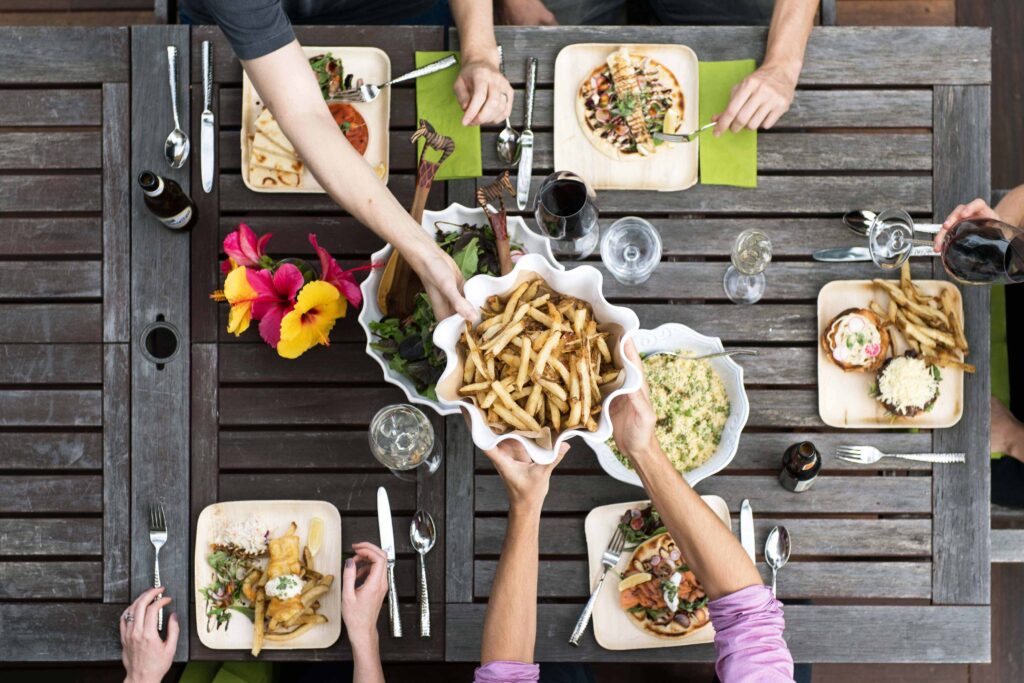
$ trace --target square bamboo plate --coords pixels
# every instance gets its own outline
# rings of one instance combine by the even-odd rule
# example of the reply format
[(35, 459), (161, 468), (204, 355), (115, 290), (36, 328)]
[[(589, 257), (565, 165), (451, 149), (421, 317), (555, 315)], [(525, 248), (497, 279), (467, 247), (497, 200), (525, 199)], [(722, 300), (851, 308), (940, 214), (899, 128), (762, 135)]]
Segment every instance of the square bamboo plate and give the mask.
[[(620, 606), (617, 586), (618, 580), (609, 569), (609, 574), (601, 588), (594, 606), (592, 617), (595, 639), (602, 648), (609, 650), (633, 650), (683, 646), (714, 642), (715, 632), (710, 621), (704, 626), (678, 639), (663, 638), (642, 631)], [(651, 501), (635, 501), (602, 506), (594, 509), (587, 515), (585, 522), (585, 533), (588, 551), (589, 575), (593, 586), (602, 571), (601, 558), (620, 518), (628, 509), (646, 506)], [(704, 501), (731, 531), (731, 523), (728, 507), (725, 501), (717, 496), (701, 496)], [(632, 551), (625, 551), (614, 571), (623, 571), (632, 555)]]
[[(253, 192), (276, 193), (325, 193), (305, 164), (299, 187), (260, 187), (250, 184), (248, 163), (253, 138), (255, 133), (255, 121), (263, 109), (263, 102), (243, 69), (241, 130), (240, 134), (241, 156), (241, 173), (244, 184)], [(303, 46), (303, 50), (307, 58), (330, 52), (342, 60), (346, 73), (352, 73), (356, 79), (361, 78), (367, 83), (385, 83), (391, 79), (391, 68), (389, 56), (379, 48), (363, 47), (313, 47)], [(382, 180), (386, 183), (388, 179), (389, 155), (390, 88), (383, 88), (377, 99), (370, 103), (358, 103), (351, 105), (365, 118), (369, 131), (369, 142), (364, 158), (372, 169), (383, 163), (385, 171)]]
[(305, 547), (310, 522), (314, 516), (322, 518), (324, 525), (322, 546), (314, 558), (314, 566), (317, 571), (336, 576), (329, 591), (320, 599), (321, 607), (317, 612), (327, 617), (327, 624), (318, 625), (292, 641), (277, 642), (265, 641), (263, 650), (321, 649), (329, 647), (337, 641), (341, 632), (341, 521), (338, 509), (327, 501), (267, 500), (216, 503), (205, 508), (198, 518), (195, 537), (194, 570), (196, 632), (204, 646), (213, 649), (237, 649), (248, 650), (252, 648), (253, 624), (243, 614), (234, 613), (226, 628), (208, 631), (205, 610), (205, 599), (198, 590), (209, 583), (212, 573), (205, 558), (221, 523), (243, 521), (252, 515), (257, 515), (269, 527), (272, 538), (282, 535), (292, 521), (296, 523), (301, 548)]
[(698, 178), (698, 141), (661, 148), (652, 157), (626, 161), (612, 159), (595, 148), (586, 136), (577, 116), (576, 99), (580, 84), (598, 66), (604, 63), (609, 54), (623, 46), (636, 53), (651, 57), (669, 69), (680, 83), (684, 98), (684, 114), (680, 129), (684, 133), (698, 128), (698, 60), (692, 49), (683, 45), (660, 44), (623, 45), (611, 43), (585, 43), (566, 46), (556, 57), (554, 97), (554, 132), (553, 137), (555, 170), (569, 170), (581, 175), (595, 189), (678, 191), (694, 186)]
[[(941, 368), (940, 394), (932, 410), (911, 418), (887, 416), (885, 408), (870, 395), (870, 386), (877, 376), (875, 372), (845, 372), (829, 360), (821, 346), (820, 339), (827, 325), (836, 315), (849, 308), (867, 308), (873, 299), (886, 309), (890, 298), (883, 292), (876, 292), (871, 280), (843, 280), (828, 283), (819, 292), (817, 310), (818, 323), (817, 362), (819, 416), (829, 426), (852, 429), (929, 428), (945, 428), (958, 424), (963, 412), (964, 371), (953, 368)], [(963, 309), (962, 299), (959, 289), (950, 282), (933, 280), (914, 280), (925, 295), (938, 296), (945, 288), (953, 291), (961, 317)], [(894, 355), (901, 355), (908, 349), (899, 332), (891, 334)]]

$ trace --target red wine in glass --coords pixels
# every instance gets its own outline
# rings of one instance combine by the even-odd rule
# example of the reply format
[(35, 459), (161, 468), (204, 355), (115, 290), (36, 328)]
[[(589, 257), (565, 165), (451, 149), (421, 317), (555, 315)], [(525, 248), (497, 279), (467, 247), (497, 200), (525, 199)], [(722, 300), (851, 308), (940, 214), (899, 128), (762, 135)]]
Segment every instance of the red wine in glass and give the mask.
[(592, 253), (598, 242), (598, 212), (593, 193), (582, 177), (568, 171), (559, 171), (548, 176), (542, 183), (538, 192), (535, 211), (535, 218), (541, 233), (552, 241), (552, 249), (558, 255), (581, 260)]
[(945, 238), (942, 249), (942, 261), (947, 271), (956, 279), (966, 284), (1008, 284), (1024, 282), (1024, 230), (996, 220), (977, 218), (962, 221), (949, 230)]

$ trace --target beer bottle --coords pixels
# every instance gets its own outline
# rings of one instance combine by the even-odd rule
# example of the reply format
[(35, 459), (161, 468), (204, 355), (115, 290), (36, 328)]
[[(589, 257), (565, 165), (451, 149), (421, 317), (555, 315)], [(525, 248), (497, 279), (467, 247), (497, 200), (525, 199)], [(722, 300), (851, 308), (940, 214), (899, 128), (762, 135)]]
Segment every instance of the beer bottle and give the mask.
[(810, 488), (820, 470), (822, 462), (821, 457), (814, 444), (808, 441), (804, 441), (793, 445), (785, 450), (782, 460), (783, 467), (779, 477), (781, 485), (792, 492), (801, 492)]
[(191, 227), (197, 217), (197, 212), (194, 203), (177, 182), (171, 179), (164, 178), (150, 171), (144, 171), (138, 176), (138, 181), (143, 190), (145, 203), (148, 209), (167, 227), (176, 230), (185, 230)]

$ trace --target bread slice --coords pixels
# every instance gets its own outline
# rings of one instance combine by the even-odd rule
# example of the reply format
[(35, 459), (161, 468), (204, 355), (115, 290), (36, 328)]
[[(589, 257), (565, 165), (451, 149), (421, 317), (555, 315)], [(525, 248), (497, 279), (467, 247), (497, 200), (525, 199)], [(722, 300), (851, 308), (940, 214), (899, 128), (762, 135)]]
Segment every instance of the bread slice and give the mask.
[[(874, 371), (879, 369), (889, 356), (891, 349), (891, 339), (885, 323), (872, 311), (864, 308), (851, 308), (843, 311), (832, 320), (825, 328), (821, 337), (821, 346), (829, 360), (839, 367), (848, 372), (855, 372)], [(842, 343), (843, 322), (848, 320), (852, 315), (863, 319), (865, 323), (878, 331), (880, 350), (878, 354), (867, 358), (861, 358), (856, 354), (851, 358), (837, 357), (836, 349)]]

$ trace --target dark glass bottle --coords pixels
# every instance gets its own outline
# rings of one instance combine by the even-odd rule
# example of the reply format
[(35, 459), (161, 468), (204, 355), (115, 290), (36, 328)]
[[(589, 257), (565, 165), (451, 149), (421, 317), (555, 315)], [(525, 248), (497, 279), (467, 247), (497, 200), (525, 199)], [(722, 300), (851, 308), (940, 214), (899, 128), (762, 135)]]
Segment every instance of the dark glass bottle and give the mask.
[(785, 450), (782, 460), (783, 467), (779, 477), (780, 482), (784, 488), (794, 492), (801, 492), (810, 488), (819, 472), (822, 462), (820, 454), (812, 442), (806, 441), (792, 445)]
[(177, 182), (171, 179), (164, 178), (150, 171), (143, 171), (138, 178), (139, 185), (143, 188), (146, 207), (167, 227), (176, 230), (187, 230), (192, 226), (197, 217), (197, 211), (194, 203)]

